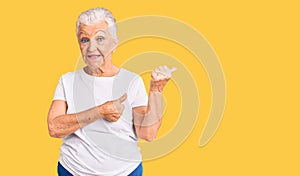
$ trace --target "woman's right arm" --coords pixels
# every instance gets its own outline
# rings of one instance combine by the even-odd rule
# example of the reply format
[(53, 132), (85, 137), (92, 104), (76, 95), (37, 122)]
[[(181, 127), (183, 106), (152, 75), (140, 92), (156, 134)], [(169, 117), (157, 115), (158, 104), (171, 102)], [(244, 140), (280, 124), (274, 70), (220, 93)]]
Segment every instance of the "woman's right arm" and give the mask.
[[(54, 100), (51, 105), (48, 115), (48, 127), (49, 133), (51, 137), (60, 138), (62, 138), (70, 134), (71, 134), (80, 128), (84, 126), (84, 124), (92, 123), (94, 121), (100, 118), (98, 111), (97, 113), (97, 108), (93, 108), (86, 111), (81, 112), (77, 114), (66, 114), (67, 110), (67, 104), (65, 101), (61, 100)], [(88, 118), (84, 118), (85, 115)]]
[(77, 113), (71, 114), (67, 114), (67, 103), (62, 100), (54, 100), (51, 105), (48, 115), (48, 128), (50, 136), (57, 138), (62, 138), (69, 135), (73, 133), (77, 130), (99, 119), (103, 118), (108, 121), (113, 122), (117, 121), (120, 117), (125, 107), (121, 103), (126, 100), (127, 96), (126, 93), (118, 99), (112, 101), (108, 101), (103, 104), (87, 110)]

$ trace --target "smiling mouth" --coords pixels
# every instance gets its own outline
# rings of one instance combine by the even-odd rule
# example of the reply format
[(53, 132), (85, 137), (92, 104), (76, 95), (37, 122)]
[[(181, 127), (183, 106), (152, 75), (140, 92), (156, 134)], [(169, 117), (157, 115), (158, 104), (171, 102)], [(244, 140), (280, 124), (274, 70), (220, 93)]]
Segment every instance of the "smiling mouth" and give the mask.
[(92, 60), (96, 60), (100, 58), (102, 56), (100, 55), (90, 54), (92, 55), (87, 55), (87, 58)]

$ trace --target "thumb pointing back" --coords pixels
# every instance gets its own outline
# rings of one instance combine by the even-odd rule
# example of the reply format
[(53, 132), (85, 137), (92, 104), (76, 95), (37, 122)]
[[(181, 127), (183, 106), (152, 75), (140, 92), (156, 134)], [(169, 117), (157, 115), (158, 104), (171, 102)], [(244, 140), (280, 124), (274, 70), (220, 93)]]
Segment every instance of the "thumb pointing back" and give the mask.
[(124, 102), (127, 98), (127, 94), (125, 93), (118, 99), (120, 102), (120, 103)]
[(171, 68), (170, 71), (171, 73), (177, 70), (177, 68), (175, 67)]

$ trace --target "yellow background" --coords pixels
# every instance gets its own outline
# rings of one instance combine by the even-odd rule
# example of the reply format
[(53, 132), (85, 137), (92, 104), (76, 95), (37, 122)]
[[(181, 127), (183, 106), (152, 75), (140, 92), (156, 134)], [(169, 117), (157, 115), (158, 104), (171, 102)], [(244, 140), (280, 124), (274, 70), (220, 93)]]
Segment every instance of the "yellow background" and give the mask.
[[(167, 0), (111, 1), (82, 0), (62, 1), (27, 0), (1, 2), (0, 12), (1, 52), (1, 125), (0, 129), (1, 139), (1, 175), (56, 175), (56, 168), (61, 140), (48, 137), (46, 117), (59, 76), (67, 71), (74, 71), (80, 54), (75, 35), (75, 21), (80, 12), (93, 7), (103, 6), (111, 10), (118, 21), (140, 15), (162, 15), (178, 19), (192, 26), (204, 35), (218, 54), (226, 76), (227, 100), (223, 120), (213, 139), (203, 148), (198, 147), (199, 139), (210, 109), (211, 93), (207, 76), (202, 66), (188, 57), (192, 57), (177, 45), (164, 40), (147, 38), (135, 40), (120, 46), (114, 57), (114, 63), (121, 65), (128, 57), (148, 50), (161, 51), (175, 55), (189, 68), (198, 86), (201, 103), (198, 121), (189, 137), (175, 150), (167, 155), (154, 160), (144, 162), (144, 176), (171, 175), (203, 175), (207, 176), (224, 175), (299, 175), (300, 149), (299, 90), (300, 60), (299, 47), (300, 36), (299, 19), (299, 5), (296, 0), (275, 1), (240, 1), (236, 0), (218, 1), (198, 1), (194, 0), (176, 1)], [(161, 136), (168, 132), (176, 122), (176, 111), (167, 110), (164, 123), (159, 134)], [(172, 82), (166, 88), (166, 100), (176, 105), (177, 96), (171, 96), (177, 90)], [(142, 77), (147, 81), (147, 74)]]

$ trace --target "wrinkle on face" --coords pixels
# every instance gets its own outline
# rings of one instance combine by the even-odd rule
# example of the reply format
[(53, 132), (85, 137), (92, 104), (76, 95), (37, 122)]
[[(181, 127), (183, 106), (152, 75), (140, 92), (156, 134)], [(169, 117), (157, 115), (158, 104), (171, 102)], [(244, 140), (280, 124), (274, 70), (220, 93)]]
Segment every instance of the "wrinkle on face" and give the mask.
[(95, 68), (99, 67), (105, 63), (103, 62), (111, 62), (111, 59), (112, 53), (115, 49), (117, 45), (117, 44), (116, 40), (112, 37), (108, 30), (108, 23), (103, 20), (99, 20), (101, 21), (95, 23), (86, 25), (87, 24), (81, 24), (79, 25), (78, 36), (77, 34), (79, 44), (83, 59), (87, 65), (91, 68)]

